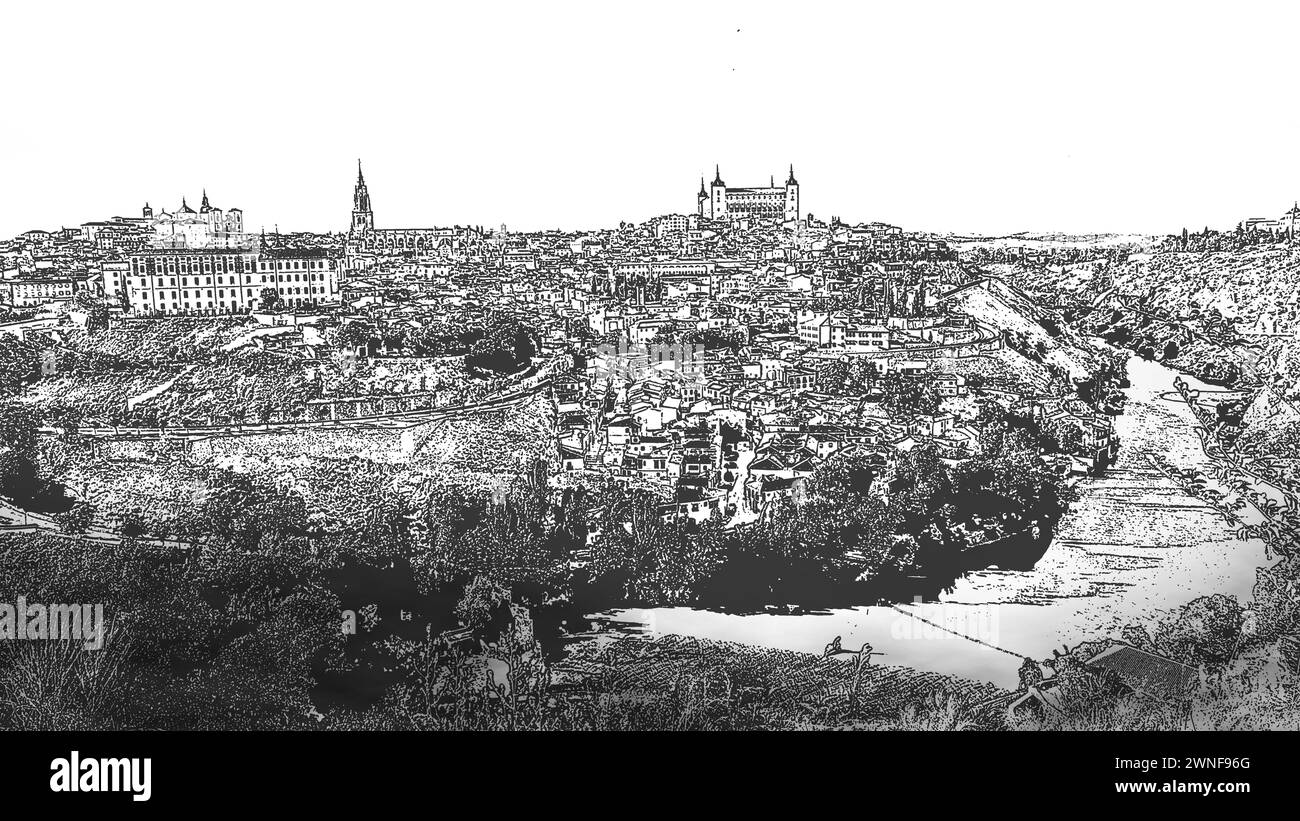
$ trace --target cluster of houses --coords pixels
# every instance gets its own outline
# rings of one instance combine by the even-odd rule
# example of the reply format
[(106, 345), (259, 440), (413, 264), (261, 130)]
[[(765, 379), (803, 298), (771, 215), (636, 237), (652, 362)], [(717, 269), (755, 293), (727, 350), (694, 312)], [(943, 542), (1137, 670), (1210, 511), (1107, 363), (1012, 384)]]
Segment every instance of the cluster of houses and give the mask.
[[(883, 223), (820, 222), (810, 215), (779, 225), (749, 218), (742, 226), (699, 215), (668, 215), (640, 224), (587, 232), (548, 231), (521, 233), (477, 227), (431, 229), (406, 237), (373, 229), (361, 202), (361, 226), (348, 235), (275, 235), (277, 245), (324, 249), (339, 262), (338, 296), (325, 317), (252, 311), (263, 324), (291, 326), (249, 340), (260, 348), (319, 359), (327, 353), (313, 325), (360, 322), (379, 331), (382, 347), (360, 355), (408, 356), (402, 345), (436, 323), (455, 324), (458, 317), (500, 314), (516, 317), (536, 334), (541, 356), (574, 355), (574, 370), (554, 383), (557, 463), (567, 477), (614, 476), (661, 491), (670, 513), (701, 519), (713, 514), (754, 515), (776, 497), (798, 493), (801, 482), (832, 454), (858, 449), (886, 455), (926, 441), (954, 460), (973, 452), (978, 438), (968, 415), (951, 412), (886, 412), (871, 389), (857, 396), (828, 381), (836, 363), (868, 362), (876, 376), (896, 375), (959, 404), (969, 392), (965, 377), (935, 363), (1002, 345), (1000, 332), (954, 309), (943, 297), (962, 277), (945, 242)], [(133, 223), (59, 232), (30, 232), (0, 248), (10, 304), (69, 297), (79, 289), (96, 290), (97, 273), (123, 253), (114, 237), (132, 237)], [(1113, 430), (1084, 412), (1041, 397), (1012, 397), (1026, 402), (1023, 413), (1047, 427), (1076, 425), (1094, 464), (1113, 455)], [(32, 275), (41, 270), (78, 272), (66, 283), (39, 285)], [(406, 384), (397, 393), (423, 392), (427, 385)], [(375, 392), (392, 388), (377, 371)]]

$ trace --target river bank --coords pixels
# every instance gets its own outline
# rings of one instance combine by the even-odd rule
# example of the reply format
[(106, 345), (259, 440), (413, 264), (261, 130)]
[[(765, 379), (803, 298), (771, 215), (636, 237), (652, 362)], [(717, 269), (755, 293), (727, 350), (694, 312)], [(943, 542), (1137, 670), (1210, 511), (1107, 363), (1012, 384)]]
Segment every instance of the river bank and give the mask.
[(1007, 690), (978, 681), (904, 668), (856, 663), (857, 645), (835, 654), (797, 652), (675, 636), (642, 640), (626, 637), (598, 644), (584, 643), (551, 669), (552, 693), (585, 706), (595, 729), (643, 729), (726, 730), (749, 729), (879, 729), (928, 730), (996, 729), (1005, 726), (1005, 706), (1012, 696)]
[[(590, 618), (597, 629), (576, 638), (579, 644), (629, 635), (694, 637), (797, 652), (817, 652), (837, 634), (847, 648), (868, 642), (884, 654), (877, 662), (977, 680), (1008, 688), (1016, 687), (1023, 658), (1045, 659), (1062, 646), (1118, 634), (1128, 624), (1152, 625), (1195, 596), (1216, 593), (1249, 599), (1257, 567), (1267, 564), (1263, 542), (1236, 539), (1234, 528), (1210, 506), (1188, 496), (1161, 468), (1166, 465), (1185, 470), (1211, 466), (1194, 429), (1197, 420), (1172, 389), (1177, 373), (1165, 365), (1133, 356), (1130, 361), (1125, 413), (1115, 421), (1122, 444), (1118, 460), (1103, 476), (1084, 479), (1078, 487), (1079, 498), (1061, 521), (1046, 553), (1028, 570), (989, 569), (966, 574), (932, 600), (915, 600), (890, 606), (854, 607), (791, 615), (776, 613), (737, 615), (685, 607), (616, 610)], [(1185, 377), (1193, 389), (1213, 387)]]

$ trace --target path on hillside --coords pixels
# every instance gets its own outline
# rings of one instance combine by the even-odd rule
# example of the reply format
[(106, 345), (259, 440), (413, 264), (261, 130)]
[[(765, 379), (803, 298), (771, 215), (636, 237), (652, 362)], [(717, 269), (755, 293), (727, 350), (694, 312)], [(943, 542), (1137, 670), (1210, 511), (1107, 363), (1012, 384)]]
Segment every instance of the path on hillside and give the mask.
[[(79, 435), (89, 438), (114, 440), (199, 439), (217, 436), (245, 436), (277, 432), (319, 429), (398, 429), (425, 422), (438, 421), (498, 411), (516, 407), (550, 386), (551, 378), (547, 377), (530, 387), (470, 404), (334, 419), (273, 422), (262, 424), (241, 424), (180, 427), (102, 426), (82, 426), (78, 428)], [(61, 435), (63, 430), (45, 425), (39, 432), (44, 435)]]

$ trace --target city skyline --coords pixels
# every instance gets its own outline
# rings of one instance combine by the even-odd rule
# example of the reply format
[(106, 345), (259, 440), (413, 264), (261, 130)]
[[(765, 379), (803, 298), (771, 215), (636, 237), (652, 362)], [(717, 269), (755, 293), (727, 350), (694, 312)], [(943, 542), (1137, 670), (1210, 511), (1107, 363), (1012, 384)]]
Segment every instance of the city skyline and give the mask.
[[(1214, 230), (1230, 230), (1235, 224), (1270, 221), (1277, 213), (1289, 212), (1298, 207), (1293, 197), (1290, 209), (1284, 209), (1284, 203), (1254, 208), (1222, 223), (1188, 222), (1178, 226), (1147, 230), (1036, 227), (1002, 231), (963, 231), (952, 228), (939, 228), (921, 223), (907, 225), (914, 230), (957, 237), (963, 236), (993, 238), (1023, 234), (1136, 235), (1161, 236), (1178, 234), (1180, 230), (1198, 231), (1205, 227)], [(558, 230), (576, 233), (617, 228), (620, 223), (637, 224), (659, 217), (674, 215), (686, 216), (697, 213), (697, 207), (684, 207), (638, 213), (635, 217), (627, 217), (594, 225), (531, 224), (521, 225), (499, 220), (431, 220), (408, 208), (400, 210), (401, 216), (392, 225), (448, 228), (458, 226), (479, 226), (490, 230), (501, 226), (526, 233)], [(342, 208), (344, 216), (327, 225), (304, 225), (289, 219), (282, 224), (277, 215), (257, 216), (248, 224), (248, 233), (291, 233), (348, 234), (350, 229), (348, 211)], [(55, 230), (116, 217), (134, 217), (142, 208), (138, 202), (135, 206), (122, 207), (107, 213), (66, 219), (61, 222), (29, 226), (21, 230), (9, 232), (8, 236), (16, 236), (29, 230)], [(804, 203), (802, 214), (824, 221), (838, 219), (846, 224), (866, 224), (872, 222), (899, 224), (903, 222), (883, 213), (866, 216), (818, 211)], [(158, 213), (169, 212), (180, 213), (188, 206), (189, 194), (184, 191), (174, 198), (156, 197), (143, 200), (143, 208)], [(781, 191), (783, 186), (775, 183), (776, 174), (768, 174), (768, 185), (756, 174), (748, 177), (737, 177), (744, 185), (726, 185), (732, 189), (760, 190), (770, 188)], [(388, 191), (398, 204), (409, 202), (400, 187)], [(206, 195), (207, 186), (198, 186), (202, 196)], [(712, 183), (706, 183), (705, 188), (712, 188)], [(714, 163), (715, 169), (722, 163)]]
[[(1281, 213), (1300, 193), (1300, 178), (1284, 159), (1300, 119), (1273, 82), (1290, 71), (1282, 7), (1264, 4), (1226, 16), (1192, 4), (1176, 13), (1116, 6), (1081, 19), (1067, 10), (1008, 3), (974, 10), (947, 3), (914, 8), (826, 6), (792, 20), (777, 6), (723, 4), (701, 9), (671, 4), (653, 18), (586, 5), (541, 11), (521, 6), (499, 20), (480, 10), (379, 8), (358, 19), (327, 3), (311, 14), (270, 8), (249, 26), (253, 7), (233, 3), (228, 14), (195, 27), (191, 13), (168, 6), (166, 14), (88, 6), (65, 18), (28, 6), (8, 11), (16, 30), (59, 31), (59, 48), (88, 55), (82, 63), (50, 61), (42, 36), (15, 40), (0, 58), (0, 68), (14, 78), (35, 60), (50, 66), (41, 83), (12, 82), (2, 173), (7, 194), (0, 206), (0, 233), (10, 235), (132, 212), (145, 202), (206, 187), (249, 212), (251, 229), (346, 230), (351, 163), (364, 156), (388, 225), (506, 224), (519, 230), (600, 228), (691, 210), (697, 176), (721, 162), (732, 179), (763, 181), (792, 161), (808, 184), (805, 209), (821, 219), (881, 220), (936, 232), (996, 235), (1027, 231), (1168, 233)], [(215, 55), (223, 60), (220, 79), (196, 83), (191, 73), (168, 67)], [(112, 85), (87, 84), (84, 65), (102, 65)], [(348, 60), (297, 59), (303, 40), (312, 55), (348, 54)], [(1250, 112), (1249, 129), (1232, 112)], [(238, 59), (223, 44), (241, 42)]]

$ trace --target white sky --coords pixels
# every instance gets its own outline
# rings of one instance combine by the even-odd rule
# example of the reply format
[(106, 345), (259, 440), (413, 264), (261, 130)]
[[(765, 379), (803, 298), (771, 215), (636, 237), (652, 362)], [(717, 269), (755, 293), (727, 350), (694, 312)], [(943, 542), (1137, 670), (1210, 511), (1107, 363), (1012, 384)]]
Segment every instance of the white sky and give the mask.
[(379, 227), (506, 223), (511, 229), (604, 227), (693, 209), (700, 176), (719, 162), (730, 185), (760, 185), (794, 162), (806, 213), (940, 231), (1006, 233), (1025, 230), (1174, 232), (1184, 225), (1227, 227), (1248, 216), (1277, 216), (1300, 195), (1295, 34), (1300, 13), (1294, 4), (802, 2), (484, 3), (223, 2), (3, 3), (0, 19), (0, 234), (55, 227), (178, 204), (183, 193), (195, 206), (205, 185), (215, 206), (241, 206), (251, 229), (345, 230), (357, 157), (362, 157)]

